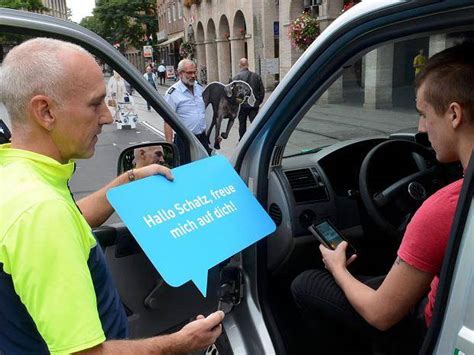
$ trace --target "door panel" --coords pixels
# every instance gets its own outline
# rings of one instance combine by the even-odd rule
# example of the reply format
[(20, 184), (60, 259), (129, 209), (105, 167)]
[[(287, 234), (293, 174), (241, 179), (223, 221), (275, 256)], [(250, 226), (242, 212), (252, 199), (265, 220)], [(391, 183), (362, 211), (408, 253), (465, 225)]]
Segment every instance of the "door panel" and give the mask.
[(217, 295), (211, 291), (217, 289), (219, 278), (219, 266), (209, 270), (208, 298), (204, 298), (191, 281), (178, 288), (169, 286), (155, 269), (125, 226), (117, 224), (115, 225), (98, 228), (95, 233), (105, 250), (106, 260), (119, 293), (128, 315), (131, 338), (140, 338), (152, 336), (173, 330), (183, 325), (189, 320), (200, 314), (206, 315), (216, 310), (217, 304)]

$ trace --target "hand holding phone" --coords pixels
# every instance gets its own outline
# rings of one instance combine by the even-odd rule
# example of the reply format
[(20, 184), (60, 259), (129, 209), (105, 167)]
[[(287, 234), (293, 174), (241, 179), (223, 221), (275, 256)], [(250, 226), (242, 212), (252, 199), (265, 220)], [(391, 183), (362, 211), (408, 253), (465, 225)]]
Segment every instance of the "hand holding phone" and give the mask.
[(308, 229), (327, 249), (335, 250), (338, 245), (343, 241), (347, 241), (348, 245), (346, 249), (346, 259), (348, 260), (352, 255), (356, 254), (356, 250), (342, 235), (334, 226), (329, 220), (325, 220), (319, 223), (315, 223), (308, 227)]

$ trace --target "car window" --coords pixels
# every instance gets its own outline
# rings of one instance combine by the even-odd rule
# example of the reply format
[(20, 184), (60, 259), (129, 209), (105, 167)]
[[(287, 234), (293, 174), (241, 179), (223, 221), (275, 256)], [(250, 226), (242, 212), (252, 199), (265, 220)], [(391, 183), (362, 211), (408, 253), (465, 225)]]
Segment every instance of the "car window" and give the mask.
[(416, 111), (414, 86), (415, 72), (421, 68), (426, 58), (465, 39), (474, 38), (471, 31), (461, 33), (439, 34), (385, 44), (374, 49), (344, 69), (342, 74), (309, 109), (290, 136), (284, 155), (304, 154), (332, 144), (349, 139), (385, 136), (401, 131), (416, 130), (418, 122), (418, 115)]

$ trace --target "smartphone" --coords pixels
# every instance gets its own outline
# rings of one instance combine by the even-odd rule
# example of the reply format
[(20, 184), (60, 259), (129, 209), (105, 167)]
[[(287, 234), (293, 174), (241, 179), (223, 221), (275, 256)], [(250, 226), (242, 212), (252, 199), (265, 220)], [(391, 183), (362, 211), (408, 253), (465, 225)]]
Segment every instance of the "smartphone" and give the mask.
[[(319, 223), (315, 223), (308, 227), (308, 230), (326, 247), (334, 251), (338, 245), (343, 241), (347, 241), (342, 235), (334, 226), (329, 220), (325, 220)], [(354, 254), (356, 254), (356, 250), (348, 241), (348, 245), (346, 251), (346, 255), (347, 259)]]

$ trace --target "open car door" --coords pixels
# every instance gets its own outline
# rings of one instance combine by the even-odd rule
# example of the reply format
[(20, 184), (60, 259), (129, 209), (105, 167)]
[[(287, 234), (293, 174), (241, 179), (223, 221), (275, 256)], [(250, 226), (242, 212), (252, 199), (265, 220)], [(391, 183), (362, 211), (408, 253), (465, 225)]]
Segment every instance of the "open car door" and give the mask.
[(473, 152), (467, 169), (454, 220), (448, 245), (440, 276), (440, 281), (433, 316), (432, 324), (429, 330), (422, 350), (422, 354), (474, 354), (474, 348), (474, 210), (474, 152)]

